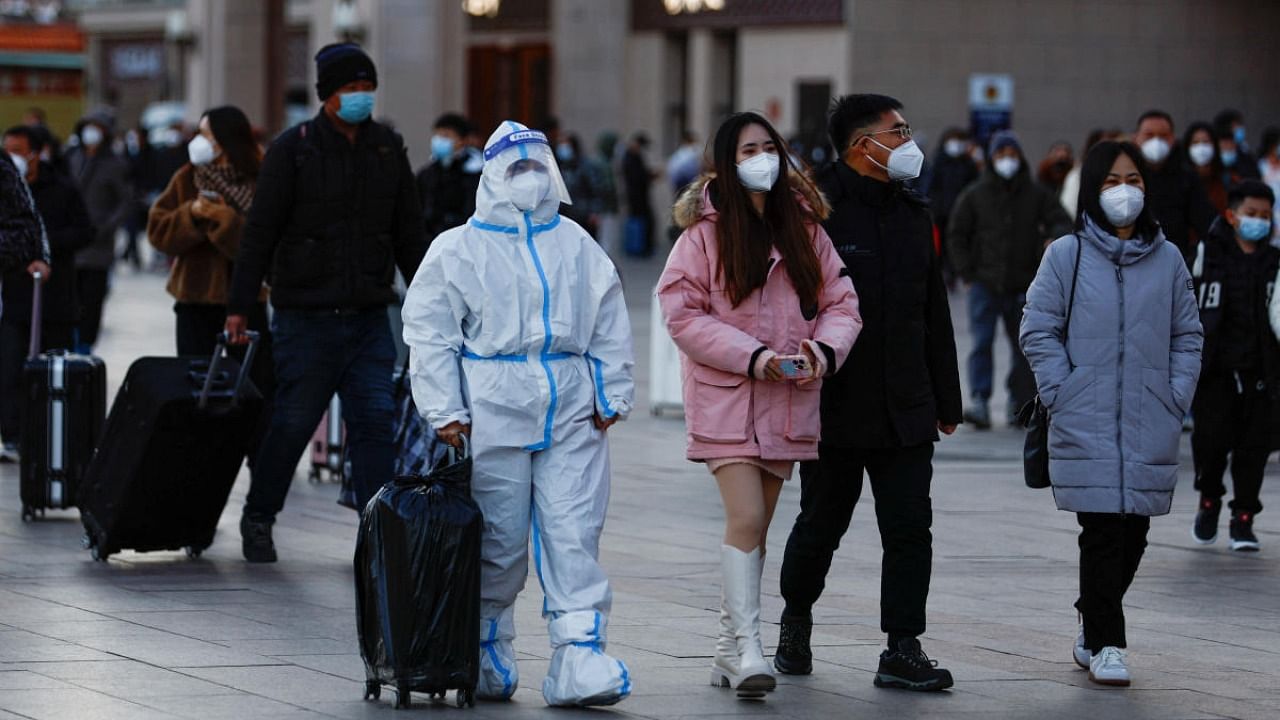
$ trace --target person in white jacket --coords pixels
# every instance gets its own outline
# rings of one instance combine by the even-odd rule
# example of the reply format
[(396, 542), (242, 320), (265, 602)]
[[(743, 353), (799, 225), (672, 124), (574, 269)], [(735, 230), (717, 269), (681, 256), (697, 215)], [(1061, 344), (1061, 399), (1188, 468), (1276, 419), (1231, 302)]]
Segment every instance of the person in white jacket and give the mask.
[(619, 277), (609, 257), (579, 225), (558, 214), (559, 203), (570, 201), (545, 134), (507, 120), (488, 139), (474, 216), (464, 225), (436, 237), (410, 286), (403, 310), (404, 338), (411, 350), (411, 381), (416, 406), (442, 439), (460, 445), (460, 435), (469, 434), (473, 453), (472, 495), (485, 516), (481, 597), (481, 675), (477, 696), (488, 699), (509, 699), (518, 685), (514, 640), (513, 605), (527, 578), (527, 551), (531, 530), (535, 567), (544, 592), (543, 616), (548, 620), (553, 655), (542, 689), (547, 704), (561, 706), (610, 705), (628, 696), (632, 686), (627, 665), (605, 654), (612, 591), (596, 556), (609, 496), (610, 468), (606, 429), (631, 411), (634, 393), (631, 331)]

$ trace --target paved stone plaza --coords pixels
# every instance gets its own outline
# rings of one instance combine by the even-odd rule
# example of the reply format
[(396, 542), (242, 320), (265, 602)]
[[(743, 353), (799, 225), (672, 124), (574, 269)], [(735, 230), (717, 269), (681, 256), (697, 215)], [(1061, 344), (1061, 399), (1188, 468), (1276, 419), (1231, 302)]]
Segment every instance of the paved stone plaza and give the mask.
[[(954, 672), (957, 684), (949, 693), (923, 695), (876, 689), (871, 682), (883, 638), (878, 629), (879, 543), (868, 493), (832, 569), (825, 595), (815, 611), (815, 674), (805, 678), (784, 677), (766, 701), (744, 701), (707, 683), (717, 623), (720, 514), (716, 489), (702, 467), (683, 460), (683, 425), (678, 417), (651, 417), (647, 411), (648, 294), (659, 267), (657, 260), (625, 266), (640, 363), (638, 412), (613, 430), (614, 493), (602, 546), (602, 562), (614, 581), (615, 607), (609, 631), (610, 652), (629, 662), (635, 687), (632, 697), (611, 710), (548, 711), (539, 692), (549, 653), (536, 578), (518, 604), (521, 687), (511, 704), (483, 704), (465, 712), (415, 696), (415, 709), (397, 716), (386, 697), (378, 704), (361, 702), (364, 672), (356, 645), (351, 562), (357, 515), (334, 504), (336, 485), (308, 483), (301, 471), (275, 531), (280, 563), (253, 567), (242, 562), (236, 524), (249, 478), (242, 472), (213, 547), (195, 562), (178, 553), (121, 554), (100, 565), (80, 547), (81, 526), (75, 511), (53, 513), (33, 525), (20, 522), (16, 466), (0, 465), (0, 719), (188, 718), (210, 720), (397, 717), (429, 714), (501, 718), (580, 714), (667, 718), (726, 716), (1064, 720), (1232, 718), (1262, 720), (1280, 719), (1280, 514), (1264, 513), (1256, 526), (1265, 550), (1256, 556), (1232, 555), (1222, 542), (1206, 549), (1192, 544), (1189, 533), (1194, 501), (1188, 456), (1172, 516), (1155, 519), (1146, 558), (1127, 600), (1133, 688), (1093, 687), (1071, 661), (1077, 572), (1074, 516), (1055, 511), (1049, 493), (1025, 489), (1020, 474), (1021, 434), (1004, 428), (983, 434), (964, 429), (939, 445), (934, 495), (935, 563), (925, 650)], [(161, 276), (118, 272), (99, 352), (107, 362), (111, 395), (136, 356), (172, 353), (173, 317)], [(798, 503), (798, 483), (785, 490), (770, 540), (763, 606), (765, 648), (770, 654), (777, 639), (779, 561)], [(1275, 478), (1264, 489), (1264, 502), (1277, 496)], [(1003, 418), (1003, 400), (997, 397), (992, 415)]]

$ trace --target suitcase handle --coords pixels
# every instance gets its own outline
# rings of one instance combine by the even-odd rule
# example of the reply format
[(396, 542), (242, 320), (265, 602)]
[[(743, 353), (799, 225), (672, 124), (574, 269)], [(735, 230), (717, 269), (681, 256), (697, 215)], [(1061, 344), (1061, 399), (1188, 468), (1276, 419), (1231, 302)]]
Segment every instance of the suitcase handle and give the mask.
[(32, 272), (33, 284), (32, 317), (28, 353), (28, 359), (34, 359), (40, 352), (42, 341), (42, 324), (43, 272)]
[[(218, 367), (229, 343), (225, 332), (218, 335), (216, 344), (198, 400), (197, 407), (202, 410), (207, 407), (208, 399), (218, 373)], [(249, 340), (248, 347), (235, 384), (231, 391), (231, 402), (232, 408), (238, 406), (240, 395), (244, 384), (247, 380), (257, 346), (260, 340), (260, 334), (255, 331), (246, 331), (246, 335)]]

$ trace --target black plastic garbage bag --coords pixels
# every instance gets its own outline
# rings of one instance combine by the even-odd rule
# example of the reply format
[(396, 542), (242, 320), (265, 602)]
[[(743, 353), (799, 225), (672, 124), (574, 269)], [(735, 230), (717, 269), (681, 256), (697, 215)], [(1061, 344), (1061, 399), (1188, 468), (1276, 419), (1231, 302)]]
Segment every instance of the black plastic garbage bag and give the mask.
[(396, 689), (396, 707), (408, 707), (410, 691), (444, 695), (447, 690), (458, 689), (458, 705), (473, 704), (479, 673), (480, 554), (484, 518), (470, 495), (471, 458), (465, 450), (457, 454), (451, 449), (426, 476), (402, 476), (380, 489), (362, 514), (354, 561), (359, 642), (367, 678), (365, 699), (378, 698), (382, 684)]

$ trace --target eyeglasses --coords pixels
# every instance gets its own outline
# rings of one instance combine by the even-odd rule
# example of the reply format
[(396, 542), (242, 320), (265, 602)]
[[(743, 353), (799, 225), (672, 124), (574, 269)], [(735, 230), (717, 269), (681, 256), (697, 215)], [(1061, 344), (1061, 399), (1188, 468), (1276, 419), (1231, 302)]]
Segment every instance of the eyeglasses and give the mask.
[(891, 133), (896, 134), (904, 141), (911, 139), (913, 132), (910, 126), (904, 125), (899, 127), (895, 127), (884, 130), (866, 133), (854, 139), (855, 144), (860, 137)]

